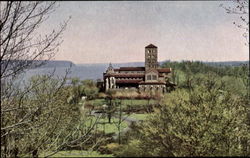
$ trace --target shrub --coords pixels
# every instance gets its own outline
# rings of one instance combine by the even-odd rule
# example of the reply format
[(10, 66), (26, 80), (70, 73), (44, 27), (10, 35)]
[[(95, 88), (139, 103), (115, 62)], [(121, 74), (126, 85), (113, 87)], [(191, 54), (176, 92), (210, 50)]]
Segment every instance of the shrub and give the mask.
[(109, 144), (108, 144), (104, 146), (100, 146), (98, 149), (99, 152), (103, 154), (111, 154), (117, 151), (120, 146), (118, 143), (111, 143)]
[(116, 156), (121, 157), (139, 157), (146, 156), (143, 154), (144, 152), (140, 147), (141, 142), (138, 140), (131, 140), (128, 144), (124, 145), (120, 145), (120, 147), (116, 150), (115, 150), (113, 154)]

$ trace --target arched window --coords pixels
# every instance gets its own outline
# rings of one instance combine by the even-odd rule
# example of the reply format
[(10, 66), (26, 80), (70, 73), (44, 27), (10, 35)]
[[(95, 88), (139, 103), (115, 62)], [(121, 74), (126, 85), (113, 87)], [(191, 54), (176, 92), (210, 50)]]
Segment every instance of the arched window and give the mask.
[(151, 80), (151, 75), (147, 75), (147, 80)]

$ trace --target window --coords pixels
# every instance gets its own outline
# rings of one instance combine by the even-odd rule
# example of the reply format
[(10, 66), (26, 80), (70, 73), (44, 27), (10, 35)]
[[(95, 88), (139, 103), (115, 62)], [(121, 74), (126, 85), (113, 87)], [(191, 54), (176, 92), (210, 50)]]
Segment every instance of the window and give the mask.
[(151, 80), (151, 75), (147, 75), (147, 80)]
[(157, 79), (156, 75), (152, 75), (152, 80), (156, 80)]

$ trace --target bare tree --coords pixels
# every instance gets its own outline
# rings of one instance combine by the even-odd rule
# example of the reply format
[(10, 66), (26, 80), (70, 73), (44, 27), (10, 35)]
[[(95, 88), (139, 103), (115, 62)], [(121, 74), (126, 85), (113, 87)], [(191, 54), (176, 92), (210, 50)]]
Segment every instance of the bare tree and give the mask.
[(54, 11), (55, 7), (57, 7), (55, 2), (42, 2), (38, 1), (34, 2), (19, 2), (7, 1), (5, 2), (0, 2), (0, 34), (1, 36), (0, 41), (1, 53), (0, 57), (1, 65), (1, 79), (9, 77), (14, 77), (21, 72), (27, 68), (31, 66), (35, 66), (39, 63), (35, 60), (48, 60), (52, 58), (57, 50), (58, 47), (62, 41), (61, 38), (62, 32), (66, 29), (67, 21), (63, 23), (57, 31), (53, 30), (51, 33), (44, 35), (40, 35), (37, 30), (45, 20), (47, 20), (50, 14)]
[(0, 37), (1, 86), (1, 157), (8, 157), (29, 156), (38, 157), (40, 152), (48, 152), (44, 156), (52, 155), (68, 146), (76, 145), (78, 143), (85, 143), (90, 137), (94, 125), (84, 128), (82, 126), (84, 119), (79, 111), (78, 103), (73, 107), (66, 101), (70, 94), (65, 84), (67, 77), (68, 71), (66, 71), (65, 77), (57, 80), (53, 79), (53, 72), (49, 75), (31, 80), (28, 84), (16, 82), (20, 74), (29, 68), (33, 68), (41, 65), (52, 58), (58, 50), (59, 45), (62, 43), (62, 34), (67, 25), (68, 20), (63, 22), (58, 29), (46, 34), (40, 34), (39, 29), (49, 16), (58, 6), (56, 2), (42, 2), (38, 1), (28, 2), (6, 1), (4, 2), (0, 1)]
[(225, 9), (228, 14), (232, 14), (239, 15), (240, 21), (238, 22), (233, 22), (234, 25), (239, 28), (243, 30), (244, 31), (243, 36), (246, 40), (246, 45), (249, 45), (249, 0), (232, 0), (232, 6), (226, 6), (222, 4), (220, 6)]

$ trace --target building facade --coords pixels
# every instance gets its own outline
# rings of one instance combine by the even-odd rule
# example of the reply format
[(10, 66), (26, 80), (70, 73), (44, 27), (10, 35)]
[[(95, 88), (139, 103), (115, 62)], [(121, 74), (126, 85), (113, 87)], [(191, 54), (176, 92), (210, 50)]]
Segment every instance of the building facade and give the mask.
[(109, 90), (110, 89), (119, 89), (124, 88), (126, 89), (131, 88), (135, 88), (137, 89), (141, 92), (149, 91), (153, 91), (166, 92), (166, 88), (169, 86), (173, 86), (168, 82), (168, 80), (171, 74), (171, 68), (160, 68), (158, 62), (158, 52), (157, 47), (152, 44), (151, 44), (145, 47), (145, 66), (143, 67), (125, 67), (115, 68), (110, 64), (108, 68), (104, 74), (103, 72), (104, 87), (105, 91)]

